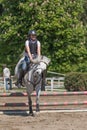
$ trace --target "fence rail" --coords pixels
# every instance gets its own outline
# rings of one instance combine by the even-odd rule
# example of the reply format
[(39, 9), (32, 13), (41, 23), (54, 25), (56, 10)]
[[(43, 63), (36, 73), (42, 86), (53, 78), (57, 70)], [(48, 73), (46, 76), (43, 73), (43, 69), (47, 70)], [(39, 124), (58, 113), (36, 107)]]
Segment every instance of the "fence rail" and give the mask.
[[(49, 106), (62, 106), (75, 105), (87, 105), (87, 100), (85, 101), (78, 102), (78, 101), (71, 102), (65, 101), (67, 102), (53, 102), (47, 103), (49, 102), (40, 103), (40, 106), (46, 106), (44, 107)], [(27, 107), (28, 105), (28, 103), (0, 103), (0, 107)], [(31, 105), (35, 107), (36, 105), (36, 103), (34, 103)]]
[[(50, 77), (52, 78), (48, 77), (46, 79), (45, 90), (52, 90), (50, 91), (56, 90), (60, 88), (64, 88), (64, 77)], [(4, 78), (0, 77), (0, 87), (3, 87), (4, 85), (3, 79)], [(15, 81), (14, 76), (11, 77), (12, 81), (12, 89), (15, 85), (14, 86)]]
[[(87, 95), (87, 91), (83, 91), (79, 92), (48, 92), (50, 93), (46, 92), (41, 93), (40, 97), (41, 96), (68, 96), (81, 95)], [(18, 97), (27, 96), (27, 93), (25, 92), (26, 93), (22, 92), (14, 92), (12, 93), (0, 93), (0, 97)], [(31, 94), (33, 95), (31, 96), (36, 96), (36, 92), (35, 92)]]
[(55, 77), (49, 78), (50, 77), (46, 78), (46, 83), (47, 83), (45, 87), (47, 91), (49, 88), (52, 92), (54, 89), (63, 88), (64, 88), (64, 79), (66, 78), (62, 77), (58, 77), (58, 78)]

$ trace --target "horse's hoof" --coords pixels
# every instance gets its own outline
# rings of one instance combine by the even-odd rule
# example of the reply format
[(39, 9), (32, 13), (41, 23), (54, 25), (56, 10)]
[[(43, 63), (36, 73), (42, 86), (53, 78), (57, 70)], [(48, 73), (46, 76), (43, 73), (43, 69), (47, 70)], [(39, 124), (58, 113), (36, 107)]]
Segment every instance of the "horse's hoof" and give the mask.
[(39, 104), (36, 104), (36, 112), (39, 112), (40, 111), (39, 106)]
[(36, 112), (40, 112), (40, 109), (36, 109)]
[(28, 114), (30, 115), (28, 116), (33, 116), (34, 118), (35, 114), (33, 112)]

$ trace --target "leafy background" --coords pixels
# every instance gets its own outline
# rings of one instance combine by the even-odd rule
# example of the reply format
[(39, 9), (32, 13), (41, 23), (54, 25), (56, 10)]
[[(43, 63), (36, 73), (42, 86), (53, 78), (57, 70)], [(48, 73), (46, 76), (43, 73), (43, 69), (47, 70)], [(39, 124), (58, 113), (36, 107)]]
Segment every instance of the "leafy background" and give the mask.
[(2, 65), (6, 63), (11, 70), (12, 74), (14, 74), (14, 69), (16, 64), (20, 58), (21, 53), (23, 53), (24, 49), (24, 44), (27, 37), (27, 34), (30, 29), (33, 29), (37, 31), (38, 38), (41, 43), (42, 53), (42, 54), (47, 56), (51, 59), (51, 63), (49, 67), (49, 70), (58, 72), (62, 73), (79, 71), (80, 72), (87, 72), (87, 1), (85, 0), (0, 0), (0, 53), (0, 71), (2, 74)]

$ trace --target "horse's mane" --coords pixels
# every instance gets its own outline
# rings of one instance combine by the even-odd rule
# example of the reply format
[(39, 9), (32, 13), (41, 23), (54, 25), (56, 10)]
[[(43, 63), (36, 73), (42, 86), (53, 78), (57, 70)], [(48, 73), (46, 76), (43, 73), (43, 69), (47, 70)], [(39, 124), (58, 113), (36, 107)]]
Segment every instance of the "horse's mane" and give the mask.
[(34, 63), (38, 63), (43, 62), (47, 64), (47, 66), (50, 62), (50, 59), (48, 57), (44, 56), (39, 56), (31, 61)]

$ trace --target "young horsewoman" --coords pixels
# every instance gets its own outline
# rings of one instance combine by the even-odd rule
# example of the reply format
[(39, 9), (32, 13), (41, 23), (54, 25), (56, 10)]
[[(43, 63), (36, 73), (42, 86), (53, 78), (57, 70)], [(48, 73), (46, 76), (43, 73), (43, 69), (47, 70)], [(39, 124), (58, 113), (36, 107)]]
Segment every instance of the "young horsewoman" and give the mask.
[[(36, 31), (34, 30), (30, 30), (28, 33), (28, 38), (25, 42), (25, 47), (24, 60), (23, 59), (22, 64), (19, 60), (18, 74), (18, 80), (16, 84), (16, 86), (20, 87), (22, 85), (23, 87), (22, 83), (22, 80), (26, 71), (27, 71), (28, 67), (30, 62), (32, 62), (32, 60), (38, 56), (42, 55), (41, 54), (41, 44), (37, 39)], [(21, 67), (21, 72), (20, 70)]]
[(32, 31), (29, 31), (28, 36), (28, 40), (26, 40), (25, 45), (25, 60), (24, 58), (25, 61), (23, 65), (23, 70), (25, 71), (27, 68), (27, 64), (29, 64), (30, 60), (32, 63), (33, 58), (37, 58), (36, 57), (41, 55), (41, 47), (40, 43), (37, 39), (36, 32), (34, 30), (30, 30)]

